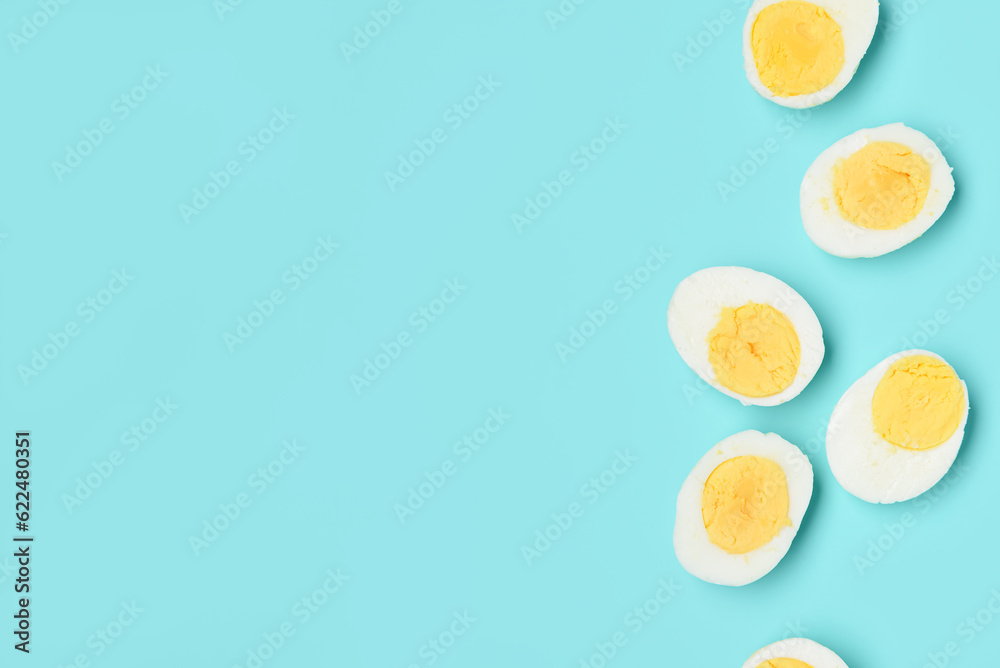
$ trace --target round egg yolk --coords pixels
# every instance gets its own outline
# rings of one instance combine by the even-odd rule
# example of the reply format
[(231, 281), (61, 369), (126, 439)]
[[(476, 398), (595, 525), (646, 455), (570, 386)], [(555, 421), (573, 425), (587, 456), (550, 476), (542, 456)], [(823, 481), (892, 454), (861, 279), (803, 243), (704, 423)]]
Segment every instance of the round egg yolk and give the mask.
[(709, 361), (720, 384), (732, 391), (748, 397), (766, 397), (779, 393), (791, 385), (799, 367), (801, 350), (798, 337), (793, 325), (783, 313), (770, 305), (750, 302), (737, 308), (727, 307), (723, 309), (718, 323), (708, 336)]
[(777, 658), (775, 659), (767, 660), (757, 666), (756, 668), (814, 668), (811, 664), (792, 658)]
[(732, 554), (744, 554), (766, 545), (785, 527), (792, 524), (788, 516), (789, 500), (786, 476), (782, 468), (772, 460), (761, 457), (745, 455), (728, 459), (715, 468), (704, 485), (702, 500), (702, 515), (709, 539), (713, 544)]
[(767, 6), (757, 16), (751, 30), (751, 49), (761, 82), (775, 95), (785, 97), (815, 93), (832, 84), (843, 67), (845, 48), (840, 25), (821, 7), (815, 4), (798, 0), (788, 0)]
[(834, 170), (833, 180), (834, 196), (842, 216), (860, 227), (879, 230), (895, 229), (915, 218), (922, 210), (930, 189), (931, 167), (927, 160), (904, 145), (895, 142), (877, 141), (868, 144), (837, 165)]
[(924, 355), (913, 355), (897, 361), (890, 366), (874, 391), (872, 402), (872, 412), (875, 431), (892, 445), (915, 450), (923, 450), (935, 447), (947, 441), (957, 430), (963, 417), (965, 397), (963, 387), (954, 370), (946, 363), (936, 358)]

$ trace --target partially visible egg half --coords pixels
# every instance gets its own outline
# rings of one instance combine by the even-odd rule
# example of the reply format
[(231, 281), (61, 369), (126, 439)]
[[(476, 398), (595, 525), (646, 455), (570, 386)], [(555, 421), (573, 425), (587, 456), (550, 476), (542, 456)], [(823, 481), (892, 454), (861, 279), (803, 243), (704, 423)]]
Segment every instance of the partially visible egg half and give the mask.
[(769, 645), (756, 652), (743, 664), (743, 668), (847, 668), (845, 662), (831, 650), (809, 639), (803, 638), (790, 638)]
[(682, 567), (697, 578), (713, 584), (740, 586), (756, 581), (771, 571), (786, 554), (799, 528), (811, 498), (813, 486), (813, 471), (808, 458), (794, 445), (777, 435), (748, 430), (728, 437), (711, 448), (697, 463), (683, 484), (678, 495), (674, 537), (675, 552)]
[(783, 403), (798, 395), (813, 378), (821, 364), (825, 351), (820, 323), (809, 305), (797, 292), (775, 277), (743, 267), (711, 267), (696, 272), (680, 282), (671, 299), (667, 315), (669, 334), (680, 356), (705, 382), (746, 405), (772, 406)]
[(871, 42), (878, 22), (879, 6), (877, 0), (818, 0), (811, 2), (800, 0), (755, 0), (749, 9), (743, 32), (744, 65), (749, 82), (760, 95), (781, 105), (793, 108), (806, 108), (825, 103), (836, 95), (850, 82)]
[(838, 141), (822, 153), (807, 170), (800, 189), (800, 207), (804, 228), (811, 240), (825, 252), (847, 258), (880, 256), (908, 244), (922, 235), (939, 219), (951, 200), (955, 190), (952, 169), (935, 143), (924, 134), (901, 123), (895, 123), (875, 128), (860, 130)]
[(891, 503), (909, 500), (929, 490), (946, 474), (956, 457), (963, 439), (969, 408), (968, 388), (948, 363), (937, 354), (923, 350), (908, 350), (883, 360), (848, 388), (834, 409), (826, 435), (826, 450), (832, 473), (844, 489), (861, 499), (874, 503)]

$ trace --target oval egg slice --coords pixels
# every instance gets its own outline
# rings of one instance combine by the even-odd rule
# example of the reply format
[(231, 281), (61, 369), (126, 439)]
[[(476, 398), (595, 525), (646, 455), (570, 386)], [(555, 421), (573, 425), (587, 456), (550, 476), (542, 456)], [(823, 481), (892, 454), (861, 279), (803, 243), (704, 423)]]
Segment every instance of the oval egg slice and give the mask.
[(826, 449), (832, 473), (844, 489), (861, 499), (874, 503), (891, 503), (909, 500), (929, 490), (946, 474), (956, 457), (962, 442), (969, 409), (968, 388), (947, 362), (937, 354), (923, 350), (910, 350), (886, 358), (849, 387), (834, 409), (827, 432)]
[(683, 484), (678, 495), (674, 536), (675, 553), (682, 567), (696, 577), (710, 583), (732, 586), (741, 586), (755, 581), (770, 572), (786, 554), (799, 528), (812, 495), (813, 473), (809, 460), (798, 448), (777, 435), (749, 430), (732, 435), (717, 444), (699, 460)]
[(905, 246), (922, 235), (939, 219), (956, 191), (951, 168), (934, 142), (925, 135), (899, 122), (875, 128), (860, 130), (840, 140), (824, 151), (807, 170), (800, 189), (800, 208), (803, 225), (810, 239), (823, 250), (831, 254), (848, 258), (879, 256)]
[(680, 356), (703, 380), (725, 394), (739, 400), (745, 405), (771, 406), (783, 403), (798, 395), (811, 380), (820, 366), (825, 352), (821, 326), (811, 307), (797, 292), (773, 276), (742, 267), (714, 267), (701, 270), (685, 278), (677, 287), (670, 301), (667, 317), (669, 334)]
[(755, 0), (749, 9), (743, 32), (744, 65), (749, 82), (760, 95), (781, 105), (793, 108), (807, 108), (828, 102), (850, 82), (873, 38), (878, 21), (878, 0)]

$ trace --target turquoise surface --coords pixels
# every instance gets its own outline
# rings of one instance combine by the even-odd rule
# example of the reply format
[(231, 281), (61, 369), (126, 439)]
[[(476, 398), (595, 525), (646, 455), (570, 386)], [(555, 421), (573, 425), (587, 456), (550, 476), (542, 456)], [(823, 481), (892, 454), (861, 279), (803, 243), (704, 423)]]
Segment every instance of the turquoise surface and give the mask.
[[(0, 559), (0, 607), (7, 621), (3, 666), (477, 666), (740, 666), (757, 648), (790, 635), (805, 635), (837, 651), (851, 668), (995, 665), (1000, 653), (1000, 580), (996, 505), (998, 370), (997, 165), (996, 2), (884, 1), (878, 33), (853, 82), (829, 104), (798, 114), (760, 98), (745, 80), (740, 49), (747, 2), (343, 2), (11, 0), (3, 10), (7, 126), (0, 270), (5, 430), (31, 431), (31, 654), (13, 650), (13, 558)], [(832, 478), (823, 449), (824, 425), (841, 394), (860, 375), (909, 341), (945, 356), (968, 384), (973, 407), (953, 477), (916, 501), (880, 508), (851, 497)], [(732, 263), (771, 273), (805, 296), (823, 324), (828, 356), (803, 394), (778, 408), (748, 408), (700, 384), (668, 341), (665, 314), (674, 286), (695, 269)], [(776, 432), (804, 449), (816, 470), (816, 490), (801, 532), (783, 563), (757, 583), (736, 590), (702, 583), (678, 566), (671, 543), (677, 491), (693, 465), (712, 444), (744, 428)], [(855, 130), (900, 121), (936, 139), (953, 168), (958, 192), (944, 216), (923, 238), (883, 258), (851, 261), (828, 256), (810, 242), (799, 221), (798, 188), (806, 168), (824, 148)], [(725, 198), (717, 185), (765, 145), (778, 148)], [(13, 443), (1, 465), (13, 516)]]

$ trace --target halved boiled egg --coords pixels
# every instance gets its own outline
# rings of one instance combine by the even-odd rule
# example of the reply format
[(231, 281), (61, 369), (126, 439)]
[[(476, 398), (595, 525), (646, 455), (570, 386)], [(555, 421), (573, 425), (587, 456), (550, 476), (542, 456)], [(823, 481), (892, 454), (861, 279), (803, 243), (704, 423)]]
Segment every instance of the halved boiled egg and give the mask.
[(812, 495), (813, 473), (809, 460), (797, 447), (777, 435), (749, 430), (732, 435), (717, 444), (699, 460), (683, 484), (678, 496), (674, 536), (675, 553), (682, 567), (694, 576), (711, 583), (732, 586), (741, 586), (755, 581), (770, 572), (786, 554), (799, 528)]
[(771, 406), (783, 403), (799, 394), (817, 372), (825, 352), (821, 326), (811, 307), (797, 292), (775, 277), (743, 267), (713, 267), (698, 271), (684, 279), (677, 287), (670, 301), (667, 317), (670, 336), (681, 358), (704, 380), (715, 388), (747, 405)]
[(860, 130), (838, 141), (820, 155), (807, 170), (800, 189), (800, 205), (803, 224), (808, 235), (815, 244), (828, 253), (846, 258), (873, 257), (893, 251), (917, 239), (933, 225), (943, 213), (954, 194), (955, 186), (951, 168), (934, 142), (922, 133), (898, 122), (876, 128)]
[(874, 503), (891, 503), (909, 500), (930, 489), (946, 474), (956, 457), (963, 439), (969, 408), (967, 387), (948, 363), (937, 354), (923, 350), (909, 350), (885, 359), (865, 374), (846, 391), (834, 409), (826, 435), (826, 449), (832, 473), (845, 490), (862, 499)]
[(879, 6), (877, 0), (755, 0), (748, 11), (743, 37), (744, 65), (748, 79), (755, 90), (764, 97), (786, 107), (805, 108), (825, 103), (837, 94), (850, 82), (871, 42), (878, 22)]
[(754, 653), (742, 668), (847, 668), (845, 662), (831, 650), (809, 639), (803, 638), (790, 638), (769, 645)]

